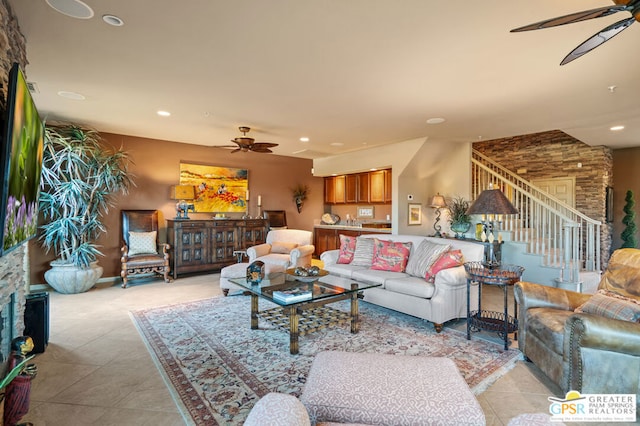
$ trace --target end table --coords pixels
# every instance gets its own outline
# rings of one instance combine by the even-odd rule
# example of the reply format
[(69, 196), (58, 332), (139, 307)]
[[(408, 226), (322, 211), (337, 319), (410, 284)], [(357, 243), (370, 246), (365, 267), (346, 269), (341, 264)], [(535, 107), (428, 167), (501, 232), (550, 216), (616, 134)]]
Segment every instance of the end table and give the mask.
[[(485, 330), (498, 332), (499, 336), (504, 338), (504, 349), (507, 350), (509, 345), (508, 334), (513, 332), (517, 332), (518, 327), (517, 314), (517, 303), (514, 296), (514, 316), (508, 315), (508, 286), (513, 285), (519, 281), (524, 269), (522, 266), (505, 264), (498, 266), (487, 266), (481, 262), (468, 262), (464, 264), (467, 275), (467, 339), (470, 340), (471, 336), (471, 330), (476, 331)], [(495, 285), (503, 288), (504, 298), (504, 312), (482, 310), (481, 303), (483, 285)], [(470, 308), (471, 304), (470, 295), (470, 289), (472, 281), (479, 284), (478, 295), (478, 310), (472, 312)]]

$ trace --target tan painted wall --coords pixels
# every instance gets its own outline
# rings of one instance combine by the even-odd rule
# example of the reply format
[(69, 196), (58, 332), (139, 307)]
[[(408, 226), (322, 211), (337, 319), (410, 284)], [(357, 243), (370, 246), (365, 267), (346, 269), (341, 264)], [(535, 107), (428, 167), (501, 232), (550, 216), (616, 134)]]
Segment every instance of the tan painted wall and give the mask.
[[(179, 163), (184, 162), (249, 169), (250, 215), (257, 216), (257, 196), (261, 194), (263, 209), (286, 210), (289, 228), (312, 230), (315, 219), (319, 219), (323, 212), (323, 179), (311, 175), (312, 160), (256, 153), (238, 153), (232, 154), (228, 151), (203, 146), (112, 134), (102, 134), (108, 143), (117, 147), (122, 146), (131, 156), (134, 162), (131, 170), (135, 175), (136, 187), (126, 196), (118, 196), (115, 205), (104, 220), (107, 231), (98, 241), (105, 256), (98, 260), (104, 268), (104, 277), (119, 276), (120, 262), (120, 209), (156, 209), (161, 211), (161, 240), (166, 241), (165, 219), (175, 217), (175, 201), (169, 200), (169, 187), (179, 182)], [(44, 254), (36, 243), (31, 258), (31, 284), (44, 283), (44, 272), (53, 256)], [(310, 189), (309, 197), (305, 202), (302, 212), (298, 213), (289, 189), (298, 183), (307, 184)], [(190, 213), (191, 218), (211, 218), (209, 213)], [(239, 218), (242, 214), (227, 214)]]
[[(625, 198), (627, 190), (631, 190), (634, 194), (636, 219), (636, 226), (640, 229), (640, 147), (615, 150), (613, 152), (613, 201), (614, 209), (613, 236), (612, 249), (620, 248), (622, 243), (621, 234), (624, 229), (622, 221), (625, 214), (623, 210), (625, 203)], [(640, 241), (640, 231), (635, 237)]]

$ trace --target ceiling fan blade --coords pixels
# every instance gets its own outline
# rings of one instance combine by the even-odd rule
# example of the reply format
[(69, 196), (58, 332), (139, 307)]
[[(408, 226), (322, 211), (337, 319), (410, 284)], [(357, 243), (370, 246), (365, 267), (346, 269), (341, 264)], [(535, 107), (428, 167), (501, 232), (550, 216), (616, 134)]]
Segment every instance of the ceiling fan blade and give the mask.
[(238, 152), (242, 151), (244, 150), (240, 147), (237, 148), (231, 151), (232, 154)]
[(578, 58), (606, 42), (635, 22), (635, 17), (631, 17), (617, 22), (603, 29), (585, 41), (577, 47), (564, 58), (560, 64), (560, 65), (564, 65)]
[(252, 147), (251, 151), (259, 153), (271, 153), (274, 151), (272, 151), (266, 147), (256, 147), (254, 144), (254, 147)]
[(213, 146), (211, 147), (217, 148), (230, 149), (234, 149), (238, 148), (238, 145), (216, 145), (218, 146)]
[(509, 32), (518, 32), (542, 29), (592, 19), (606, 16), (629, 9), (624, 5), (617, 5), (615, 6), (608, 6), (604, 7), (570, 14), (542, 21), (513, 29)]
[(274, 143), (259, 142), (253, 144), (253, 149), (255, 150), (256, 147), (263, 148), (272, 148), (278, 146), (278, 144)]

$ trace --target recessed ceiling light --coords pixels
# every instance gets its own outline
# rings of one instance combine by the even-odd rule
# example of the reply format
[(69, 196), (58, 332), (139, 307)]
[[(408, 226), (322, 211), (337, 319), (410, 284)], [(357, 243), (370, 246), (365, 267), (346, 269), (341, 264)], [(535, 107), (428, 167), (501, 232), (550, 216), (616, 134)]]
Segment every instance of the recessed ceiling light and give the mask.
[(158, 111), (157, 112), (158, 115), (163, 117), (167, 117), (171, 115), (171, 113), (167, 111), (160, 110)]
[(613, 126), (609, 129), (612, 131), (619, 131), (624, 129), (626, 127), (622, 125), (615, 125), (617, 126)]
[(76, 100), (84, 100), (87, 98), (83, 95), (75, 92), (67, 91), (58, 91), (57, 93), (58, 95), (67, 99)]
[(439, 117), (437, 118), (433, 118), (427, 119), (426, 123), (429, 124), (440, 124), (446, 121), (444, 118), (439, 118)]
[(110, 25), (119, 27), (124, 25), (124, 21), (120, 18), (114, 15), (108, 14), (106, 14), (102, 16), (103, 21), (108, 24)]
[(302, 142), (309, 142), (310, 139), (307, 137), (301, 137), (300, 140)]
[(46, 0), (46, 3), (55, 10), (63, 14), (74, 18), (83, 19), (91, 19), (94, 15), (94, 11), (88, 5), (83, 2), (79, 0)]
[(345, 143), (338, 142), (334, 142), (329, 145), (334, 146), (343, 146), (344, 144)]

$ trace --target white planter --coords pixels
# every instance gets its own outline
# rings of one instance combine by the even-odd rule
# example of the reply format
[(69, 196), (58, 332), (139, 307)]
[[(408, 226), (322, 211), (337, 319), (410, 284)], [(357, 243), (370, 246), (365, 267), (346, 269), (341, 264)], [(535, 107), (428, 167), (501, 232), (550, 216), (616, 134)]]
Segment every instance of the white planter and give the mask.
[(65, 263), (61, 263), (59, 259), (50, 263), (51, 269), (47, 270), (44, 275), (47, 283), (55, 290), (60, 293), (67, 294), (73, 294), (85, 292), (92, 288), (98, 280), (103, 275), (103, 268), (96, 263), (98, 262), (92, 262), (89, 268), (81, 268), (72, 264)]

